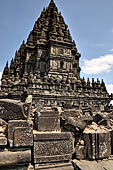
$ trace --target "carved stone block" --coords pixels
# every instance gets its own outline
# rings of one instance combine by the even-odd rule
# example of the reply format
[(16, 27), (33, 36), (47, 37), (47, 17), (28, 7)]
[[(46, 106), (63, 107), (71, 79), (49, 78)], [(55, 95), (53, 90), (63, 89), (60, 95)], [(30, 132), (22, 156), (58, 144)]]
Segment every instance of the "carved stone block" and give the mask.
[[(15, 145), (16, 146), (22, 146), (22, 143), (23, 143), (23, 147), (24, 146), (29, 146), (29, 143), (27, 141), (25, 141), (25, 138), (27, 137), (27, 140), (29, 137), (30, 145), (31, 146), (33, 138), (32, 135), (33, 125), (31, 121), (29, 124), (29, 122), (22, 120), (11, 120), (13, 121), (9, 121), (8, 124), (8, 140), (11, 148), (12, 147)], [(21, 131), (19, 131), (21, 130), (16, 128), (23, 128), (23, 130)], [(17, 134), (19, 135), (17, 138)], [(23, 141), (24, 143), (24, 140), (25, 142), (24, 144)]]
[(39, 117), (38, 130), (41, 131), (45, 132), (46, 131), (60, 131), (60, 118), (54, 117)]
[(47, 162), (47, 163), (56, 161), (54, 162), (69, 160), (72, 158), (72, 154), (74, 149), (73, 144), (74, 146), (73, 141), (71, 133), (41, 133), (36, 133), (38, 134), (34, 134), (34, 163), (38, 164), (39, 163)]
[(21, 102), (17, 100), (16, 102), (16, 100), (6, 99), (0, 99), (0, 118), (8, 121), (9, 120), (25, 120), (27, 119), (27, 115), (25, 114), (24, 107), (24, 103)]
[(1, 137), (0, 135), (0, 146), (6, 146), (7, 144), (7, 138), (6, 137), (2, 135)]
[(84, 134), (85, 146), (85, 153), (87, 158), (87, 155), (89, 159), (96, 159), (97, 157), (97, 152), (98, 154), (97, 150), (96, 139), (96, 134)]
[(30, 128), (28, 127), (17, 127), (19, 128), (15, 128), (14, 133), (14, 146), (18, 147), (25, 146), (33, 146), (33, 130), (30, 126)]
[(84, 160), (85, 158), (85, 147), (80, 145), (78, 145), (75, 147), (75, 151), (76, 159)]
[(111, 152), (111, 142), (110, 133), (108, 132), (104, 133), (96, 133), (88, 134), (84, 134), (85, 146), (85, 152), (87, 156), (87, 158), (92, 159), (99, 159), (108, 158), (110, 156)]
[(99, 141), (99, 159), (108, 158), (111, 154), (111, 140), (110, 133), (102, 133), (98, 135)]
[[(50, 111), (44, 111), (39, 114), (41, 115), (37, 115), (37, 118), (35, 116), (35, 124), (37, 127), (35, 128), (39, 131), (44, 131), (42, 132), (49, 131), (60, 131), (60, 119), (59, 114), (58, 112)], [(36, 118), (37, 119), (37, 123), (36, 120)]]

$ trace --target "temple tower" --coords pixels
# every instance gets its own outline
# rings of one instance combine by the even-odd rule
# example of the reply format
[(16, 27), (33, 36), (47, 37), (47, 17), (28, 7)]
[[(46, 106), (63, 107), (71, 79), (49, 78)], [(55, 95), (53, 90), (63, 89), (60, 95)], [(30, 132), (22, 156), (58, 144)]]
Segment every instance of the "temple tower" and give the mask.
[(107, 93), (105, 84), (102, 80), (102, 84), (98, 79), (96, 83), (93, 78), (91, 83), (88, 78), (88, 82), (80, 77), (80, 73), (81, 69), (79, 65), (80, 54), (77, 49), (75, 41), (73, 41), (68, 28), (62, 16), (53, 0), (51, 1), (48, 7), (43, 9), (40, 16), (34, 25), (33, 29), (30, 33), (27, 39), (27, 43), (23, 41), (18, 51), (16, 51), (14, 59), (13, 58), (9, 67), (7, 63), (4, 69), (2, 77), (1, 93), (1, 97), (10, 97), (16, 99), (21, 99), (21, 96), (26, 92), (33, 95), (33, 99), (36, 100), (34, 105), (40, 101), (42, 101), (44, 106), (53, 105), (62, 105), (60, 106), (68, 105), (67, 102), (72, 107), (83, 105), (86, 105), (86, 103), (90, 103), (93, 105), (101, 105), (98, 103), (102, 103), (107, 105), (110, 101), (109, 94)]

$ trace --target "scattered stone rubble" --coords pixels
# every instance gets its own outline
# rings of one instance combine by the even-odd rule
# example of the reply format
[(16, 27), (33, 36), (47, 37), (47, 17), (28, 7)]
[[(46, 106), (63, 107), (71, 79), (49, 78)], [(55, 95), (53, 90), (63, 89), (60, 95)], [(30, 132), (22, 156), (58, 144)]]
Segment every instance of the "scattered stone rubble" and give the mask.
[(113, 170), (113, 106), (109, 105), (110, 101), (113, 99), (113, 95), (108, 94), (104, 81), (96, 80), (92, 79), (92, 83), (88, 78), (87, 82), (84, 78), (80, 78), (80, 70), (79, 61), (80, 55), (77, 50), (75, 42), (73, 40), (61, 14), (55, 4), (53, 0), (51, 1), (48, 7), (43, 9), (39, 18), (35, 23), (33, 29), (30, 33), (26, 43), (24, 41), (15, 55), (14, 61), (13, 58), (9, 67), (8, 63), (6, 63), (1, 80), (2, 81), (0, 89), (0, 169), (5, 170), (68, 170)]

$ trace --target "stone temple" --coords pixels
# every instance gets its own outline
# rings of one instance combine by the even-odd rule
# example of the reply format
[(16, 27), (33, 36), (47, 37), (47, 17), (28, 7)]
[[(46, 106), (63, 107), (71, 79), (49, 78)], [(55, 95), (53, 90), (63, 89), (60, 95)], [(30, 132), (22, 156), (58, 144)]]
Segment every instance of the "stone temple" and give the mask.
[(23, 41), (18, 51), (16, 51), (14, 59), (12, 59), (10, 65), (7, 62), (2, 75), (0, 91), (0, 169), (7, 170), (35, 170), (87, 170), (113, 170), (113, 108), (109, 102), (113, 99), (113, 95), (107, 92), (104, 81), (99, 79), (90, 81), (89, 78), (86, 80), (80, 77), (80, 73), (81, 69), (79, 64), (79, 60), (81, 56), (76, 47), (76, 43), (72, 38), (69, 30), (61, 14), (56, 6), (55, 2), (51, 0), (49, 6), (43, 9), (40, 16), (34, 25), (33, 29), (30, 33), (26, 42)]

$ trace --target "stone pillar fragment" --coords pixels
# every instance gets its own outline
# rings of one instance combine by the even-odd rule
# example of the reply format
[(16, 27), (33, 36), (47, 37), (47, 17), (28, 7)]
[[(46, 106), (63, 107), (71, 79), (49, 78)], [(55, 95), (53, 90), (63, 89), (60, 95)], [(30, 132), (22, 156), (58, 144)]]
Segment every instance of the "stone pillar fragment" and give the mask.
[(101, 159), (108, 158), (110, 156), (111, 152), (111, 142), (110, 133), (108, 132), (103, 132), (101, 133), (94, 133), (84, 134), (85, 146), (85, 150), (86, 158), (94, 160), (95, 159)]

